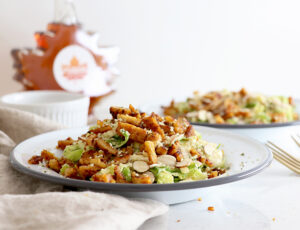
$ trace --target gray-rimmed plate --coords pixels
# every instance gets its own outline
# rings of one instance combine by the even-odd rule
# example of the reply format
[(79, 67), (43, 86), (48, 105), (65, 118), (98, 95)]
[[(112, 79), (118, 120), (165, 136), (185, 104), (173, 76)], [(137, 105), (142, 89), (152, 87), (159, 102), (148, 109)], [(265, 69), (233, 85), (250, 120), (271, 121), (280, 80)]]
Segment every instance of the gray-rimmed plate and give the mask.
[(204, 188), (228, 183), (240, 180), (254, 175), (260, 172), (270, 164), (272, 160), (272, 154), (264, 145), (254, 139), (228, 132), (216, 129), (205, 127), (195, 127), (202, 135), (203, 139), (212, 142), (220, 144), (225, 153), (227, 162), (230, 168), (226, 174), (220, 177), (201, 181), (177, 183), (173, 184), (154, 184), (150, 185), (132, 184), (111, 184), (65, 178), (53, 171), (41, 166), (28, 164), (28, 160), (34, 155), (38, 155), (43, 149), (47, 149), (53, 152), (59, 156), (61, 152), (55, 148), (59, 139), (64, 139), (68, 137), (76, 138), (88, 130), (87, 128), (75, 129), (69, 129), (56, 131), (43, 134), (30, 138), (22, 142), (13, 149), (10, 156), (10, 161), (13, 167), (17, 170), (28, 175), (47, 181), (81, 189), (88, 189), (120, 194), (125, 196), (150, 198), (162, 201), (170, 204), (183, 202), (197, 198), (199, 193), (198, 189), (204, 190)]
[[(220, 124), (198, 123), (191, 123), (195, 126), (202, 126), (216, 128), (221, 129), (239, 134), (246, 135), (258, 140), (262, 142), (265, 142), (269, 140), (277, 140), (281, 139), (283, 135), (289, 136), (294, 133), (300, 133), (300, 120), (296, 121), (283, 123), (259, 124)], [(168, 103), (157, 103), (155, 104), (146, 104), (138, 108), (142, 111), (148, 113), (154, 112), (160, 115), (163, 115), (163, 110), (161, 106)], [(300, 99), (294, 100), (296, 108), (297, 113), (300, 114)]]
[[(202, 122), (190, 122), (194, 125), (200, 126), (204, 126), (216, 128), (237, 129), (241, 129), (262, 128), (274, 128), (279, 127), (296, 126), (300, 125), (300, 119), (296, 121), (280, 123), (260, 124), (214, 124)], [(154, 112), (161, 116), (163, 116), (163, 111), (162, 106), (166, 105), (168, 103), (163, 103), (161, 104), (151, 104), (141, 106), (139, 109), (143, 112), (149, 113)], [(297, 113), (300, 115), (300, 101), (299, 99), (295, 99), (294, 101), (296, 108)]]

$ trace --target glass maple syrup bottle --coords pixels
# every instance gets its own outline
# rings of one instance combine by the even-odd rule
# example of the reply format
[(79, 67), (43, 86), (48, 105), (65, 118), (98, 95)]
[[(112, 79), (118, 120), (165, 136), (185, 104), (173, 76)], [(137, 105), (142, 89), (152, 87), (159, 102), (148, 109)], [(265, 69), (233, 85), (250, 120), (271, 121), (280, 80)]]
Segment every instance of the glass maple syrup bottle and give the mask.
[(13, 49), (11, 53), (14, 60), (14, 67), (16, 71), (14, 78), (22, 83), (26, 90), (63, 90), (71, 92), (81, 93), (90, 96), (90, 113), (97, 102), (103, 97), (109, 94), (113, 91), (111, 84), (118, 72), (114, 65), (117, 61), (119, 53), (119, 47), (102, 47), (98, 46), (99, 34), (84, 31), (77, 18), (72, 0), (55, 0), (55, 20), (47, 25), (47, 30), (43, 32), (37, 32), (33, 35), (38, 46), (33, 49), (28, 48), (24, 49)]

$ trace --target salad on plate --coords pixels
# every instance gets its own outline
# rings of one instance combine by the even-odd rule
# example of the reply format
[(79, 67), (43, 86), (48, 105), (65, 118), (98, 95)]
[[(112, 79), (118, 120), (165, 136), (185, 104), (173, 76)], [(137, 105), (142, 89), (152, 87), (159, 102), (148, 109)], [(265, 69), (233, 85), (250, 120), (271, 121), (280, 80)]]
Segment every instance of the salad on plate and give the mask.
[(295, 106), (291, 97), (277, 96), (267, 96), (265, 95), (248, 93), (244, 88), (237, 92), (224, 90), (222, 91), (213, 91), (202, 95), (195, 91), (193, 97), (187, 98), (185, 101), (179, 102), (172, 101), (168, 106), (163, 107), (164, 114), (169, 116), (176, 117), (185, 116), (190, 122), (197, 123), (224, 124), (259, 124), (282, 123), (299, 120), (299, 116), (295, 110)]
[(59, 140), (57, 146), (61, 154), (55, 154), (49, 150), (45, 149), (38, 155), (32, 156), (27, 163), (49, 168), (64, 177), (83, 180), (88, 180), (96, 182), (117, 183), (151, 184), (155, 183), (159, 184), (174, 183), (190, 181), (204, 180), (220, 176), (226, 172), (225, 155), (220, 145), (208, 142), (202, 139), (200, 134), (196, 132), (191, 124), (184, 118), (173, 119), (171, 116), (161, 117), (154, 113), (149, 115), (140, 112), (131, 105), (127, 108), (119, 107), (111, 107), (110, 111), (112, 119), (98, 120), (97, 125), (90, 127), (88, 131), (80, 136), (75, 140), (70, 137), (64, 140)]

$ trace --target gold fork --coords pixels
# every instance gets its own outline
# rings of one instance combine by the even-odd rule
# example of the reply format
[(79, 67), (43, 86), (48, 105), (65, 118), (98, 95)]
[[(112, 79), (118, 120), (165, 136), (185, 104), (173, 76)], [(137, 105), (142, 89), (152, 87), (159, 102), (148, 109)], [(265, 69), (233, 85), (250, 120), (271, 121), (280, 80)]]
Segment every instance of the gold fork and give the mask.
[[(298, 174), (300, 174), (300, 161), (284, 150), (270, 141), (269, 140), (266, 144), (266, 146), (270, 148), (272, 150), (274, 158), (279, 162), (291, 170)], [(300, 143), (293, 135), (292, 138), (296, 143), (300, 148)], [(300, 138), (300, 137), (298, 134), (297, 136)]]
[(292, 135), (291, 136), (291, 137), (298, 146), (300, 147), (300, 141), (296, 139), (300, 139), (300, 135), (298, 134), (294, 135), (296, 136)]

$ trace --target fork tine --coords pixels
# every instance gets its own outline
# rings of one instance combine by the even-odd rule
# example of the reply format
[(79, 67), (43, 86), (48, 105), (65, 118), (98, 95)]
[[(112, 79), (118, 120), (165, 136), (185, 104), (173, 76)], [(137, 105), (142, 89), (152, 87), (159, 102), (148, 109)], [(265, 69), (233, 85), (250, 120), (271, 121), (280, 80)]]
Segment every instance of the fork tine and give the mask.
[[(292, 134), (291, 137), (298, 146), (300, 147), (300, 143)], [(299, 136), (299, 135), (298, 133), (297, 136)], [(299, 137), (299, 138), (300, 138), (300, 137)]]
[(300, 170), (295, 168), (292, 166), (288, 164), (279, 157), (278, 157), (276, 153), (274, 153), (274, 158), (279, 162), (294, 172), (298, 174), (300, 174)]
[(289, 155), (287, 155), (279, 149), (276, 149), (274, 145), (273, 147), (272, 145), (268, 143), (265, 145), (273, 151), (271, 152), (276, 152), (278, 156), (279, 155), (284, 159), (286, 160), (284, 161), (288, 161), (292, 164), (295, 164), (297, 167), (299, 163), (300, 165), (300, 162), (297, 161), (292, 158), (289, 157)]
[(296, 163), (293, 161), (292, 161), (284, 155), (277, 151), (273, 151), (273, 153), (276, 153), (277, 157), (282, 158), (280, 159), (286, 162), (286, 164), (288, 164), (293, 167), (299, 170), (300, 170), (300, 165)]
[(271, 152), (278, 154), (276, 155), (282, 159), (282, 160), (291, 165), (294, 167), (299, 168), (300, 171), (300, 164), (298, 163), (293, 160), (292, 160), (277, 150), (267, 144), (266, 145), (273, 151)]
[(298, 163), (300, 163), (300, 161), (291, 155), (281, 148), (276, 145), (270, 141), (268, 141), (269, 144), (282, 152), (292, 159)]

